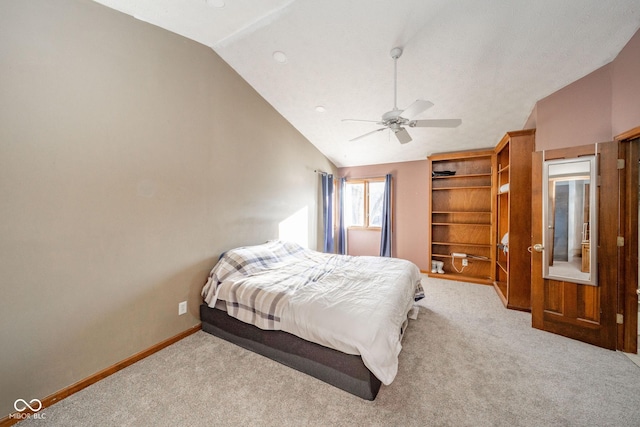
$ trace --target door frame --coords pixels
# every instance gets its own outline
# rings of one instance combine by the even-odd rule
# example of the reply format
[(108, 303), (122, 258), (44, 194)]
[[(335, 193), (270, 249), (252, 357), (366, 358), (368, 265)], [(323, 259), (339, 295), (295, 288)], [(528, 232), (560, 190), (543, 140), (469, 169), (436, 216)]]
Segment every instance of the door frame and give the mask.
[(639, 201), (640, 147), (640, 126), (616, 136), (614, 139), (619, 142), (619, 159), (624, 159), (624, 167), (619, 170), (619, 191), (620, 205), (619, 231), (624, 240), (624, 245), (619, 247), (618, 264), (617, 315), (622, 317), (622, 322), (617, 324), (617, 349), (629, 353), (637, 353), (638, 347), (638, 259), (639, 229), (638, 224), (639, 218), (638, 205)]

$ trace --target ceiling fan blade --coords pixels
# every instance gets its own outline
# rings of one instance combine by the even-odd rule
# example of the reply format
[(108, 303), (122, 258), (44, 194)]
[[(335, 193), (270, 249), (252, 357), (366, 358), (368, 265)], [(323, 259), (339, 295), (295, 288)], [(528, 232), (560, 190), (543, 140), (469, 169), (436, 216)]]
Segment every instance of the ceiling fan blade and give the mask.
[(429, 108), (431, 108), (434, 104), (428, 101), (418, 99), (403, 111), (400, 115), (405, 118), (410, 119), (416, 116), (425, 111)]
[(379, 120), (373, 120), (355, 119), (343, 119), (340, 121), (347, 122), (364, 122), (379, 123)]
[(410, 127), (442, 127), (451, 128), (458, 127), (462, 123), (462, 119), (429, 119), (425, 120), (419, 120), (411, 121), (409, 124)]
[(395, 135), (398, 140), (401, 144), (405, 144), (411, 141), (412, 141), (412, 139), (408, 132), (405, 128), (398, 129), (400, 130), (395, 131)]
[(350, 140), (350, 142), (358, 140), (366, 137), (370, 135), (381, 131), (387, 129), (386, 127), (383, 127), (370, 132), (364, 134)]

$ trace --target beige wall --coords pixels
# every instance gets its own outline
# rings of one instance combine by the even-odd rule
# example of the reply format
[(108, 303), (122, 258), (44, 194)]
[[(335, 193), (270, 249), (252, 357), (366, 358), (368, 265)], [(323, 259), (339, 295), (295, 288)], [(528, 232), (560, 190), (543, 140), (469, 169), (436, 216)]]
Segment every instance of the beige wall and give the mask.
[[(0, 418), (12, 412), (15, 399), (42, 398), (197, 324), (200, 290), (219, 253), (234, 246), (259, 243), (279, 236), (279, 224), (298, 212), (306, 224), (301, 234), (313, 249), (320, 242), (318, 212), (319, 177), (312, 171), (337, 169), (234, 72), (211, 49), (86, 0), (5, 0), (0, 3), (0, 338)], [(178, 317), (177, 305), (187, 299), (190, 313)]]
[(640, 29), (631, 39), (615, 59), (612, 65), (612, 135), (616, 136), (640, 125)]
[(556, 148), (562, 148), (610, 141), (612, 137), (611, 124), (611, 64), (609, 64), (537, 102), (536, 141), (536, 151)]
[(538, 102), (535, 109), (536, 141), (536, 150), (540, 151), (548, 149), (568, 147), (610, 141), (616, 136), (640, 125), (640, 31), (638, 31), (612, 62), (576, 81)]
[[(394, 257), (407, 259), (414, 262), (421, 270), (430, 271), (430, 262), (427, 258), (428, 246), (428, 228), (427, 224), (428, 210), (428, 167), (427, 160), (419, 161), (341, 168), (338, 171), (339, 176), (354, 179), (360, 178), (383, 177), (390, 172), (393, 177), (393, 208), (394, 212), (392, 242), (392, 253)], [(348, 241), (349, 253), (353, 255), (378, 255), (380, 246), (380, 233), (369, 231), (350, 231)]]

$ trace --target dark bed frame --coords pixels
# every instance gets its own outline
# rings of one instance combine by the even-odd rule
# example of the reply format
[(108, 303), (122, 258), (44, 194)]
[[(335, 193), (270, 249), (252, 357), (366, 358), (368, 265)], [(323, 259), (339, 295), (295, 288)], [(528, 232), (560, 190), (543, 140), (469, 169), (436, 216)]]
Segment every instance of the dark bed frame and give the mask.
[(284, 331), (263, 330), (253, 325), (245, 323), (228, 315), (225, 311), (209, 307), (204, 303), (200, 307), (201, 325), (204, 331), (314, 377), (343, 390), (367, 400), (374, 400), (381, 386), (380, 380), (374, 376), (364, 364), (360, 356), (346, 354), (300, 338)]

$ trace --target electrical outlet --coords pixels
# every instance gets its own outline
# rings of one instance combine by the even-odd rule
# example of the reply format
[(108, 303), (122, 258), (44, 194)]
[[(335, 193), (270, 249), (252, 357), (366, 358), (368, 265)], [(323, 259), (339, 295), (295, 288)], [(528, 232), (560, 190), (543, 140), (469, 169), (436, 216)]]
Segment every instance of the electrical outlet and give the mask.
[(463, 258), (462, 261), (462, 266), (468, 266), (468, 260), (467, 258)]
[(187, 312), (187, 301), (184, 301), (179, 303), (178, 314), (181, 315), (186, 314)]

